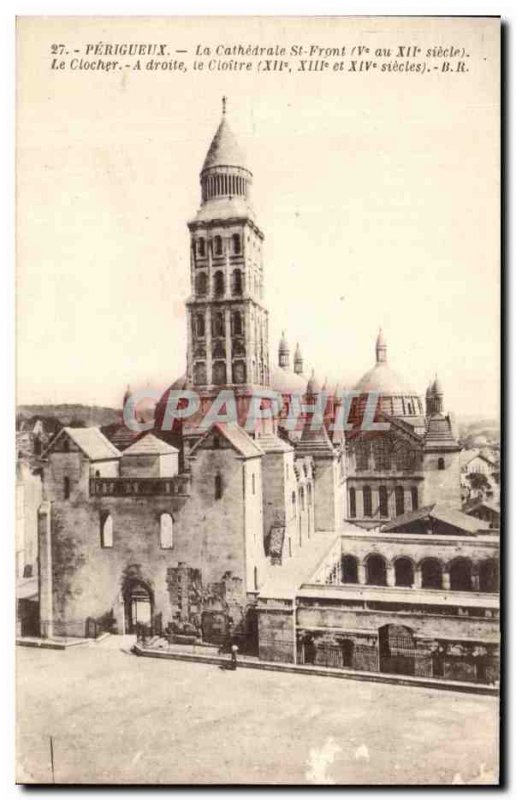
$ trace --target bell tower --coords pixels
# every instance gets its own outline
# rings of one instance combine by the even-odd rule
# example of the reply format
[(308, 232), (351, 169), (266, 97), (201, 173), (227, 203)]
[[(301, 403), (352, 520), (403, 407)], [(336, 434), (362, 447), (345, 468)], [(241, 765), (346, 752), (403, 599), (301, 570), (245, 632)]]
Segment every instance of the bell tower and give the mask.
[(269, 385), (268, 314), (263, 301), (263, 267), (262, 248), (264, 235), (256, 223), (250, 200), (250, 190), (253, 176), (246, 164), (244, 155), (228, 123), (226, 98), (222, 99), (222, 118), (209, 148), (200, 174), (201, 204), (194, 218), (188, 224), (191, 240), (191, 294), (186, 303), (188, 324), (187, 351), (187, 384), (201, 391), (227, 386), (248, 387)]

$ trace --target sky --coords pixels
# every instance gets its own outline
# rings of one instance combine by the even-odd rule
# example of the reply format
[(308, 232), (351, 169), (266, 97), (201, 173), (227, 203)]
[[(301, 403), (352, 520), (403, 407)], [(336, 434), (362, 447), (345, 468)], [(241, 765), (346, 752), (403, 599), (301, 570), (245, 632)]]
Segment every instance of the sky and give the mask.
[[(499, 74), (497, 21), (476, 19), (279, 19), (37, 19), (24, 19), (19, 27), (17, 123), (17, 394), (18, 403), (79, 403), (120, 406), (126, 385), (164, 387), (184, 372), (186, 343), (184, 302), (189, 293), (189, 233), (186, 225), (200, 203), (199, 169), (220, 120), (222, 95), (227, 95), (229, 120), (254, 174), (253, 201), (257, 221), (264, 233), (265, 297), (268, 308), (271, 365), (277, 362), (277, 344), (283, 328), (293, 348), (300, 341), (306, 370), (351, 387), (373, 364), (377, 328), (384, 328), (390, 365), (421, 394), (437, 372), (444, 387), (446, 408), (460, 415), (497, 416), (499, 399)], [(361, 40), (373, 48), (407, 42), (427, 47), (458, 42), (470, 51), (467, 75), (401, 74), (187, 72), (99, 73), (49, 70), (49, 48), (57, 40), (78, 48), (89, 42), (167, 42), (192, 52), (197, 45), (318, 43), (334, 47)]]

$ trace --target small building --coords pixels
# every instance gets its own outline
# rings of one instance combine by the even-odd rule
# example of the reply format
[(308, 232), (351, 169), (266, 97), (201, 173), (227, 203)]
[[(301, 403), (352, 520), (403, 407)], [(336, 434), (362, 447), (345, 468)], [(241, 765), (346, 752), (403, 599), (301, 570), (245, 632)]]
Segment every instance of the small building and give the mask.
[(179, 449), (159, 439), (153, 433), (148, 433), (125, 449), (120, 460), (120, 477), (136, 476), (141, 477), (156, 477), (160, 478), (173, 477), (179, 473)]

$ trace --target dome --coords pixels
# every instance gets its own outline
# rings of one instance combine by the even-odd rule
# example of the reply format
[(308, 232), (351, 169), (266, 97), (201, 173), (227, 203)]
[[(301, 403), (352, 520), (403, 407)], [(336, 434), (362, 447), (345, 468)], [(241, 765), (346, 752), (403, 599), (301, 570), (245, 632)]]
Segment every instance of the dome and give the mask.
[(307, 388), (307, 380), (303, 375), (295, 373), (289, 369), (278, 366), (271, 371), (271, 376), (270, 381), (272, 389), (281, 394), (304, 394)]
[(438, 377), (436, 376), (433, 386), (433, 390), (434, 394), (438, 395), (442, 395), (443, 391), (441, 383)]
[(354, 388), (363, 393), (371, 391), (378, 392), (383, 395), (414, 395), (416, 394), (395, 371), (390, 368), (385, 362), (377, 363), (374, 367), (364, 374)]
[(215, 167), (238, 167), (243, 169), (247, 169), (245, 156), (236, 139), (228, 123), (224, 111), (222, 119), (211, 143), (202, 168), (202, 172)]

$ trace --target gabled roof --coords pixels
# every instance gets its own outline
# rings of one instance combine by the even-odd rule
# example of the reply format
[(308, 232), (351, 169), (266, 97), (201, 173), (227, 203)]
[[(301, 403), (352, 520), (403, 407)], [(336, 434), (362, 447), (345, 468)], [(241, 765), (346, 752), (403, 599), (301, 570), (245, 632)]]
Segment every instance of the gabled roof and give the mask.
[(463, 513), (470, 514), (474, 511), (484, 508), (489, 510), (500, 515), (501, 513), (500, 506), (493, 501), (483, 499), (479, 499), (475, 498), (465, 503), (463, 507)]
[(216, 432), (223, 436), (238, 453), (245, 458), (251, 458), (261, 456), (264, 454), (260, 447), (256, 444), (243, 428), (236, 423), (232, 422), (226, 423), (215, 423), (197, 443), (191, 448), (190, 455), (193, 455), (197, 450), (202, 448), (204, 443)]
[(471, 449), (467, 450), (463, 450), (460, 455), (460, 462), (462, 467), (465, 467), (471, 461), (475, 458), (480, 458), (486, 462), (491, 465), (495, 465), (496, 463), (494, 459), (490, 457), (485, 453), (479, 450), (475, 449)]
[(432, 504), (399, 516), (384, 525), (380, 529), (381, 532), (394, 532), (407, 525), (413, 522), (426, 519), (434, 519), (466, 532), (473, 535), (483, 528), (479, 520), (464, 513), (443, 504)]
[(63, 435), (68, 435), (90, 461), (110, 460), (121, 457), (121, 454), (117, 448), (107, 439), (98, 427), (80, 428), (64, 427), (53, 440), (47, 449), (45, 455), (53, 449), (57, 441), (61, 439)]
[(140, 438), (128, 447), (123, 453), (123, 458), (127, 455), (131, 456), (148, 455), (163, 455), (176, 454), (180, 451), (172, 445), (165, 442), (149, 432), (148, 434)]

